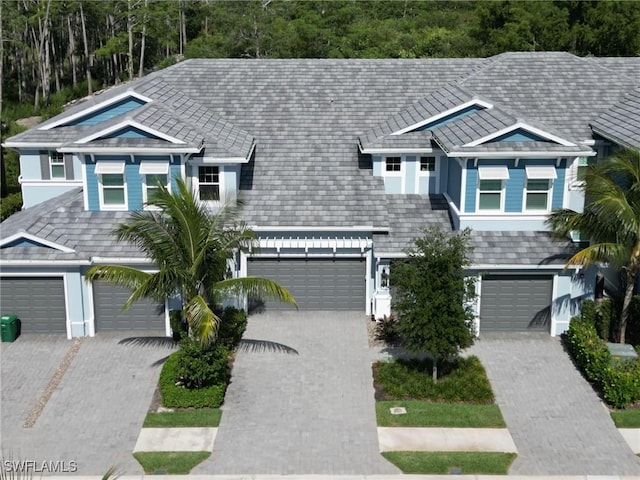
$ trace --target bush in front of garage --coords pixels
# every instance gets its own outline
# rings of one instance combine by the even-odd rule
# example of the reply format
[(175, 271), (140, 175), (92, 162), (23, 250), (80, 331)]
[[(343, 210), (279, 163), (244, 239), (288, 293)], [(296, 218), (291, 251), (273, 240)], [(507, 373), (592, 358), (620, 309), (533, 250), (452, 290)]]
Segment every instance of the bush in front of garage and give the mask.
[(600, 337), (595, 326), (588, 318), (574, 317), (571, 322), (565, 337), (568, 348), (576, 364), (584, 373), (586, 377), (602, 395), (603, 399), (610, 405), (617, 408), (624, 408), (640, 401), (640, 361), (612, 361), (611, 355), (604, 341)]
[(225, 393), (230, 377), (230, 365), (232, 356), (240, 341), (246, 327), (247, 321), (246, 312), (230, 307), (219, 313), (221, 319), (217, 342), (210, 346), (203, 346), (196, 340), (185, 335), (180, 344), (181, 348), (170, 356), (163, 366), (159, 383), (163, 404), (167, 408), (186, 408), (219, 407), (223, 402)]

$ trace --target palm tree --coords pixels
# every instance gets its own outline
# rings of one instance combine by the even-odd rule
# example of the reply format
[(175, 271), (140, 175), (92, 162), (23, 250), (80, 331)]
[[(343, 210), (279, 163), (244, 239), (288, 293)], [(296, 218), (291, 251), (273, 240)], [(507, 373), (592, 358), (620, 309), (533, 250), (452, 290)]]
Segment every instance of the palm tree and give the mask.
[(90, 268), (84, 277), (91, 281), (99, 279), (132, 289), (132, 293), (123, 307), (124, 312), (138, 299), (147, 297), (163, 300), (177, 293), (181, 295), (184, 315), (192, 331), (204, 346), (215, 342), (220, 320), (212, 308), (231, 296), (270, 297), (296, 306), (296, 301), (290, 292), (275, 282), (267, 279), (258, 277), (228, 278), (228, 262), (237, 250), (246, 250), (255, 240), (255, 233), (244, 224), (237, 221), (237, 206), (227, 202), (214, 215), (201, 203), (183, 181), (179, 180), (175, 192), (170, 192), (162, 185), (147, 204), (157, 209), (132, 212), (129, 221), (116, 226), (114, 233), (119, 241), (129, 241), (138, 246), (154, 263), (158, 271), (154, 273), (148, 273), (133, 267), (120, 265), (100, 265)]
[(590, 238), (590, 245), (577, 253), (568, 260), (567, 265), (577, 265), (588, 266), (599, 262), (608, 263), (624, 272), (625, 291), (620, 318), (619, 337), (620, 344), (625, 342), (626, 329), (630, 313), (630, 306), (634, 288), (640, 268), (640, 151), (620, 150), (601, 165), (594, 167), (590, 167), (585, 178), (585, 204), (584, 211), (580, 213), (567, 209), (553, 211), (547, 219), (547, 224), (558, 237), (565, 237), (572, 231), (579, 231), (582, 238)]

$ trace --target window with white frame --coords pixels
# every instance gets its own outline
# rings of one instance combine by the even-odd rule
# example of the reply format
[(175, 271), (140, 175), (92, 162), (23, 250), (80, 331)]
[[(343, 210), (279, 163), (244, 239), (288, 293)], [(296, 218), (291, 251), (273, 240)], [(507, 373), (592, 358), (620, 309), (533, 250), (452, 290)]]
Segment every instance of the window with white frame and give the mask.
[(431, 156), (422, 156), (424, 157), (420, 157), (420, 172), (431, 172), (435, 171), (436, 159), (435, 157)]
[(525, 168), (526, 176), (526, 180), (524, 196), (524, 211), (543, 211), (545, 212), (550, 210), (551, 196), (551, 191), (554, 179), (558, 177), (554, 166), (531, 166), (527, 165)]
[(479, 196), (478, 207), (479, 210), (493, 210), (498, 211), (502, 209), (502, 202), (503, 180), (480, 180), (478, 198)]
[(50, 173), (50, 179), (66, 179), (65, 163), (64, 154), (56, 151), (49, 151)]
[(388, 172), (400, 172), (402, 163), (401, 161), (401, 157), (386, 157), (385, 164), (385, 171)]
[(167, 187), (167, 174), (145, 174), (144, 189), (144, 196), (143, 200), (145, 203), (149, 202), (153, 200), (155, 195), (160, 191), (161, 186)]
[(104, 206), (113, 208), (120, 207), (126, 207), (126, 189), (124, 179), (124, 174), (102, 174), (100, 177), (100, 181), (102, 196), (102, 202)]
[(501, 211), (504, 209), (505, 183), (509, 178), (508, 168), (505, 166), (478, 166), (478, 211)]
[(199, 197), (200, 201), (218, 201), (220, 198), (220, 181), (219, 166), (198, 166), (198, 173)]

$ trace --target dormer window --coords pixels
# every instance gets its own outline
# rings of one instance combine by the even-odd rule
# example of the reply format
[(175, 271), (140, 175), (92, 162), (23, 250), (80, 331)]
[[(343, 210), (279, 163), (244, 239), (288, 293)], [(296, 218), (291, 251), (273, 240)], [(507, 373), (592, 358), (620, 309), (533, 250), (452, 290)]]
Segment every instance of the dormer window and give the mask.
[(98, 176), (99, 182), (99, 192), (100, 206), (101, 210), (127, 210), (127, 192), (124, 172), (125, 168), (124, 162), (118, 162), (110, 161), (108, 162), (97, 162), (95, 172)]
[(400, 172), (402, 163), (401, 162), (401, 157), (386, 157), (386, 171), (389, 172)]
[(49, 151), (50, 175), (50, 179), (66, 179), (65, 163), (64, 154), (56, 151)]
[(202, 201), (218, 201), (220, 198), (220, 182), (219, 167), (215, 166), (198, 166), (199, 199)]

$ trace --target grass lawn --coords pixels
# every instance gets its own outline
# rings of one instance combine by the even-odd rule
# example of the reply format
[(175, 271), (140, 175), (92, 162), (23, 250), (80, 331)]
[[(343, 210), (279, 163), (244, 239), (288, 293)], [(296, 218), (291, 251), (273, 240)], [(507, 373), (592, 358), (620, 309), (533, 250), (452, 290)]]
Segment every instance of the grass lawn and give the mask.
[(143, 468), (146, 474), (150, 474), (163, 472), (167, 474), (189, 474), (190, 470), (210, 456), (212, 452), (136, 452), (133, 455)]
[[(377, 426), (388, 427), (446, 427), (463, 428), (467, 427), (480, 428), (502, 428), (506, 427), (498, 405), (482, 405), (435, 403), (423, 401), (404, 401), (394, 400), (376, 402)], [(392, 407), (405, 407), (408, 414), (392, 415), (389, 410)]]
[(478, 452), (385, 452), (381, 454), (406, 474), (446, 474), (455, 468), (463, 474), (507, 474), (509, 467), (516, 455), (512, 453)]
[(217, 408), (200, 408), (202, 409), (183, 410), (179, 410), (172, 412), (160, 412), (156, 413), (152, 412), (148, 413), (142, 427), (218, 427), (222, 411)]
[(374, 376), (374, 384), (377, 400), (429, 400), (435, 402), (490, 404), (494, 402), (494, 396), (484, 368), (477, 357), (460, 358), (453, 362), (443, 362), (439, 368), (441, 375), (437, 383), (433, 382), (431, 376), (431, 360), (401, 359), (391, 362), (378, 362), (373, 366)]
[(611, 412), (611, 416), (617, 428), (640, 428), (640, 409), (630, 409), (628, 410), (623, 410), (615, 411)]

